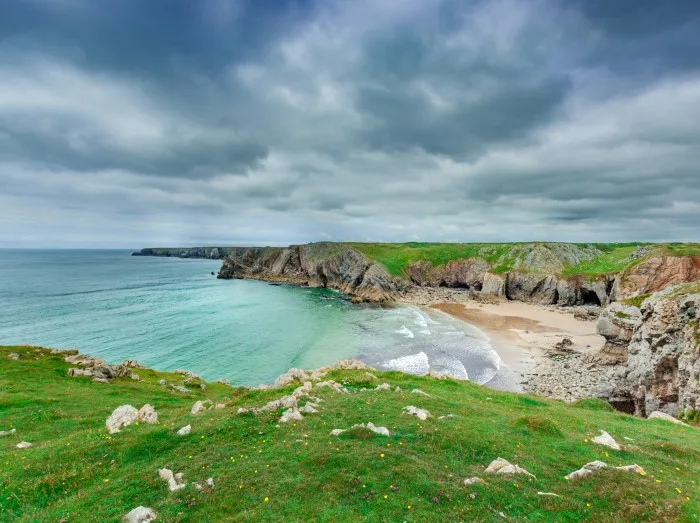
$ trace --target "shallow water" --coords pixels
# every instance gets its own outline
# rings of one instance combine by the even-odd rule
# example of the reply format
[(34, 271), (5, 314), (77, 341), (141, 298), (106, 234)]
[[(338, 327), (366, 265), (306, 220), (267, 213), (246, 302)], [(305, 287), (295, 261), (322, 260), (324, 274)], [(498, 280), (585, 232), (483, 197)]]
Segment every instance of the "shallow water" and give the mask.
[(332, 290), (270, 285), (262, 282), (238, 280), (218, 280), (210, 273), (219, 269), (220, 261), (130, 256), (129, 251), (27, 250), (0, 250), (0, 345), (27, 344), (76, 349), (115, 362), (133, 358), (147, 366), (167, 370), (186, 367), (208, 379), (227, 378), (232, 384), (249, 385), (268, 383), (291, 367), (314, 368), (330, 364), (341, 358), (357, 357), (379, 368), (421, 373), (433, 369), (480, 383), (499, 384), (502, 364), (481, 331), (438, 311), (425, 311), (413, 306), (387, 307), (350, 304)]

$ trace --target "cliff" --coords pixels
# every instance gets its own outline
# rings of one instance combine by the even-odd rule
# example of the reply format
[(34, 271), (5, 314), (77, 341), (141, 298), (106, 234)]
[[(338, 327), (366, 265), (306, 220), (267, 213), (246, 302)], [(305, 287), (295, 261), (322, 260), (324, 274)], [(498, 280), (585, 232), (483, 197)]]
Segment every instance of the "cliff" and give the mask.
[(185, 248), (145, 248), (132, 253), (132, 256), (176, 257), (181, 258), (195, 258), (218, 259), (222, 259), (230, 255), (239, 255), (245, 252), (249, 248), (245, 247), (189, 247)]
[(626, 364), (625, 376), (604, 394), (620, 403), (628, 402), (637, 415), (645, 416), (654, 411), (661, 411), (674, 416), (696, 418), (700, 412), (700, 284), (692, 284), (668, 288), (645, 299), (639, 309), (614, 304), (604, 311), (598, 321), (598, 332), (607, 338), (606, 346), (602, 349), (603, 361), (613, 356), (614, 362)]
[(380, 302), (395, 301), (408, 286), (400, 279), (391, 277), (382, 266), (368, 258), (358, 251), (343, 244), (323, 242), (303, 245), (296, 245), (285, 248), (250, 248), (240, 255), (226, 257), (217, 277), (222, 279), (243, 278), (292, 283), (311, 286), (332, 288), (349, 295), (356, 301)]

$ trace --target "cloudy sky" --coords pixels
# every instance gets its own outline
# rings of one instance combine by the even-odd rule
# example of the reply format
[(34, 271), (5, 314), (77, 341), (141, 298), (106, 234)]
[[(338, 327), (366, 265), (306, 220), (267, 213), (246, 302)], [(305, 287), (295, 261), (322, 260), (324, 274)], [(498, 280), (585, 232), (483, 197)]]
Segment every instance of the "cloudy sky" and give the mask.
[(694, 0), (15, 0), (3, 2), (0, 20), (0, 246), (135, 247), (158, 245), (240, 244), (280, 244), (324, 240), (395, 241), (472, 241), (551, 240), (569, 241), (700, 240), (700, 2)]

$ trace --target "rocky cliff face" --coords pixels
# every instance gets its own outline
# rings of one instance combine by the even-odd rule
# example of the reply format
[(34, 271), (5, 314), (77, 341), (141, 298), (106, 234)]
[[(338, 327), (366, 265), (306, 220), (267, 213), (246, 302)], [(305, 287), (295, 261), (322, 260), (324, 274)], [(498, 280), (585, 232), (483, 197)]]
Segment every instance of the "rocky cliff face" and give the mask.
[(695, 282), (700, 280), (700, 256), (685, 256), (681, 257), (671, 256), (662, 256), (658, 257), (651, 257), (632, 267), (620, 275), (616, 292), (616, 299), (620, 300), (649, 293), (657, 292), (671, 285), (681, 284), (689, 282)]
[(648, 298), (643, 302), (638, 316), (622, 317), (618, 312), (629, 313), (626, 309), (611, 307), (602, 315), (598, 325), (599, 332), (605, 336), (609, 343), (618, 347), (618, 353), (626, 358), (626, 373), (619, 383), (612, 385), (605, 395), (619, 402), (627, 400), (633, 407), (636, 414), (644, 416), (656, 410), (675, 416), (696, 416), (700, 409), (700, 288), (697, 284), (669, 288)]
[(222, 259), (229, 255), (239, 255), (249, 248), (243, 247), (193, 247), (189, 248), (145, 248), (131, 254), (134, 256), (144, 256), (167, 257), (190, 258)]
[(239, 256), (235, 255), (226, 257), (218, 275), (220, 279), (244, 278), (284, 282), (320, 287), (332, 288), (349, 295), (356, 301), (382, 302), (396, 300), (407, 287), (404, 281), (389, 276), (382, 266), (370, 260), (358, 251), (342, 244), (326, 243), (317, 243), (283, 248), (251, 248)]

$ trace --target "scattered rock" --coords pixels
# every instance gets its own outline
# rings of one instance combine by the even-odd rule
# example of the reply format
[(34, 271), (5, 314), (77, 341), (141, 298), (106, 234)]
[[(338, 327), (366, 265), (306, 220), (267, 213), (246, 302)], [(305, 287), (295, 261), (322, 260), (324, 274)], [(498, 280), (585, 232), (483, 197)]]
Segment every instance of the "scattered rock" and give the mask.
[(407, 406), (403, 409), (407, 414), (412, 415), (417, 417), (421, 420), (425, 420), (430, 417), (430, 413), (426, 410), (414, 407), (415, 406)]
[(157, 413), (154, 408), (150, 404), (146, 404), (138, 411), (137, 416), (138, 420), (149, 424), (153, 424), (157, 423), (158, 417)]
[(482, 479), (478, 477), (473, 477), (471, 478), (465, 479), (463, 483), (464, 483), (465, 486), (468, 486), (476, 484), (485, 484), (486, 482)]
[(222, 403), (219, 403), (214, 406), (215, 409), (222, 409), (226, 407), (226, 405)]
[(300, 421), (304, 418), (299, 411), (295, 408), (290, 408), (284, 412), (282, 416), (279, 421), (282, 422), (296, 421)]
[(216, 383), (219, 383), (227, 386), (231, 386), (229, 381), (227, 379), (223, 378), (216, 380)]
[(396, 387), (394, 392), (397, 393), (402, 392), (402, 389), (398, 386)]
[(130, 405), (123, 405), (116, 408), (106, 421), (106, 425), (110, 434), (119, 432), (122, 427), (127, 426), (138, 420), (139, 411), (134, 407)]
[(388, 437), (390, 436), (390, 434), (389, 430), (385, 427), (378, 427), (373, 424), (374, 423), (369, 422), (366, 424), (366, 428), (371, 431), (378, 434)]
[(191, 392), (189, 389), (181, 385), (179, 385), (171, 384), (170, 386), (172, 390), (182, 393), (187, 394)]
[(195, 415), (201, 412), (212, 408), (213, 404), (212, 400), (204, 400), (202, 401), (196, 401), (191, 410), (191, 414)]
[(573, 340), (569, 337), (563, 337), (559, 342), (555, 343), (554, 348), (559, 351), (568, 352), (573, 350)]
[[(601, 461), (594, 461), (586, 464), (581, 468), (567, 475), (566, 478), (570, 480), (578, 479), (587, 477), (604, 468), (608, 468), (607, 464)], [(633, 472), (642, 475), (646, 475), (645, 471), (639, 465), (633, 464), (635, 465), (630, 465), (617, 467), (613, 467), (614, 469), (629, 472)]]
[(14, 448), (21, 449), (25, 449), (29, 448), (33, 446), (33, 444), (25, 441), (23, 441), (14, 446), (16, 447)]
[(376, 391), (385, 390), (391, 390), (391, 386), (387, 383), (382, 383), (375, 388)]
[(0, 431), (0, 437), (3, 437), (12, 435), (16, 433), (17, 432), (15, 428), (14, 428), (7, 431)]
[(449, 418), (453, 418), (455, 416), (452, 414), (446, 414), (448, 415), (443, 415), (438, 418), (440, 420)]
[[(206, 486), (210, 488), (214, 488), (214, 481), (213, 476), (212, 478), (208, 478), (205, 482), (205, 486)], [(197, 482), (196, 482), (192, 485), (198, 490), (202, 490), (204, 487), (201, 483)]]
[(410, 393), (423, 395), (429, 397), (430, 395), (426, 393), (419, 389), (413, 389)]
[(156, 519), (157, 518), (157, 514), (153, 509), (141, 506), (139, 506), (131, 511), (122, 518), (129, 523), (147, 523)]
[(177, 431), (177, 435), (182, 436), (183, 436), (187, 435), (191, 433), (191, 425), (186, 425)]
[(8, 355), (8, 358), (12, 360), (19, 360), (20, 357), (19, 354), (15, 353), (12, 353)]
[(378, 380), (379, 378), (375, 375), (369, 372), (365, 372), (364, 374), (371, 379)]
[(167, 384), (166, 380), (165, 379), (161, 379), (160, 381), (159, 379), (159, 384), (162, 386), (166, 386)]
[(648, 417), (648, 419), (659, 419), (684, 426), (688, 426), (687, 424), (676, 418), (670, 415), (660, 411), (653, 411)]
[(179, 490), (185, 488), (186, 484), (183, 478), (183, 473), (174, 474), (170, 469), (163, 468), (158, 471), (160, 478), (164, 480), (168, 483), (168, 487), (171, 492)]
[(298, 410), (302, 413), (311, 414), (316, 413), (319, 411), (310, 404), (307, 404), (302, 407)]
[(330, 434), (332, 436), (337, 436), (346, 431), (343, 429), (333, 429)]
[(131, 378), (132, 380), (141, 381), (141, 378), (139, 374), (133, 373), (132, 372)]
[(319, 388), (328, 387), (339, 392), (348, 393), (349, 391), (344, 387), (332, 380), (320, 382), (315, 385), (314, 388)]
[(504, 474), (508, 475), (517, 474), (523, 474), (534, 478), (535, 476), (530, 473), (526, 470), (522, 468), (517, 465), (513, 465), (506, 460), (500, 457), (495, 460), (491, 462), (484, 472), (486, 474)]
[(601, 430), (601, 434), (591, 440), (595, 443), (606, 446), (611, 448), (615, 450), (619, 450), (621, 449), (620, 445), (616, 442), (612, 436), (605, 431)]

